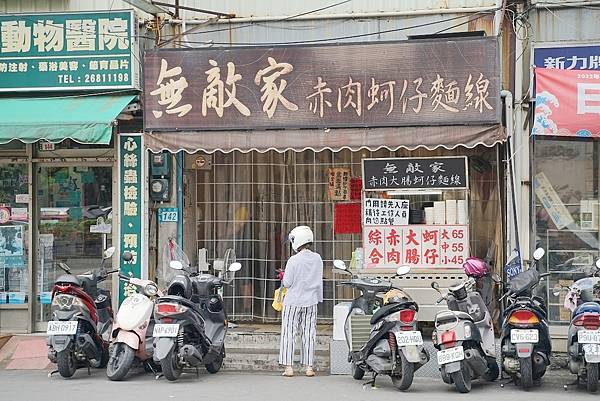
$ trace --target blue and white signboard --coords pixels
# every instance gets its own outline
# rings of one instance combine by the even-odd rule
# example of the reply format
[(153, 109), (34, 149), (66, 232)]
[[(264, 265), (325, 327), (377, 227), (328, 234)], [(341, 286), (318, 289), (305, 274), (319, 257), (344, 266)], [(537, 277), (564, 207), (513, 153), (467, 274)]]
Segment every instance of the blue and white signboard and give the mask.
[(165, 207), (163, 208), (159, 208), (158, 210), (158, 214), (159, 222), (162, 223), (174, 222), (177, 223), (179, 219), (179, 209), (174, 207)]
[(534, 65), (539, 68), (561, 69), (574, 70), (600, 70), (600, 46), (571, 46), (569, 47), (536, 47), (534, 50)]

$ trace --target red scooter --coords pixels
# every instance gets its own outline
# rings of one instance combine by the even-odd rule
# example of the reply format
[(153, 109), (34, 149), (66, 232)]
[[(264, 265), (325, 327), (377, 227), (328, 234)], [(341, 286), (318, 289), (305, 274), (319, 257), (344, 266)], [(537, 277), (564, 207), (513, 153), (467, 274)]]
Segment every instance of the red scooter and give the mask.
[(99, 268), (91, 272), (79, 275), (72, 275), (69, 267), (62, 262), (57, 265), (67, 273), (57, 278), (53, 289), (51, 309), (52, 313), (52, 320), (48, 322), (47, 330), (48, 358), (58, 365), (58, 371), (62, 377), (67, 378), (73, 376), (78, 367), (84, 366), (98, 368), (106, 367), (109, 357), (108, 344), (113, 318), (113, 314), (109, 292), (98, 288), (98, 283), (104, 281), (110, 274), (118, 271), (118, 269), (107, 271), (103, 263), (114, 254), (115, 248), (111, 247), (104, 251), (102, 263)]

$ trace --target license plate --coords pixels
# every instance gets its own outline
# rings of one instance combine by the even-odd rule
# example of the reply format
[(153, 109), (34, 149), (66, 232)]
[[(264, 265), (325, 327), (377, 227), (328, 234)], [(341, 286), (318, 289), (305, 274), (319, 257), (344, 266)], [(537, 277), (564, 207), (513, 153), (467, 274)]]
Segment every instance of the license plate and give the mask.
[(453, 362), (464, 360), (464, 351), (462, 346), (456, 347), (438, 351), (437, 353), (438, 365), (442, 365), (447, 364)]
[(406, 346), (419, 345), (423, 345), (423, 341), (422, 336), (420, 331), (397, 331), (393, 334), (395, 334), (396, 340), (398, 347)]
[(583, 344), (583, 349), (584, 355), (586, 362), (591, 363), (599, 363), (600, 361), (600, 345), (598, 344)]
[(511, 343), (515, 344), (522, 343), (539, 343), (539, 331), (536, 329), (525, 330), (521, 329), (511, 329)]
[(581, 330), (579, 331), (578, 332), (578, 343), (583, 344), (600, 344), (600, 331), (594, 330)]
[(153, 331), (153, 337), (176, 337), (179, 331), (179, 324), (155, 324)]
[(47, 325), (47, 335), (75, 335), (78, 327), (78, 321), (49, 321)]

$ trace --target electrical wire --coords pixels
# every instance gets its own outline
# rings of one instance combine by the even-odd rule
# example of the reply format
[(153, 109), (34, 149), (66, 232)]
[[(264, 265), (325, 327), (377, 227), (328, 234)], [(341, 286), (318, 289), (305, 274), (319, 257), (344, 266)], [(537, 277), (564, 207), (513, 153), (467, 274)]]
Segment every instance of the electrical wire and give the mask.
[[(477, 17), (472, 19), (468, 22), (474, 21), (498, 10), (498, 8), (485, 11), (481, 11), (473, 14), (462, 15), (441, 20), (433, 21), (404, 27), (365, 33), (326, 38), (304, 40), (280, 42), (238, 42), (234, 43), (224, 42), (211, 42), (214, 44), (232, 46), (259, 46), (282, 45), (304, 44), (328, 42), (333, 42), (343, 40), (361, 38), (370, 36), (403, 31), (424, 27), (431, 26), (464, 18), (472, 17), (474, 15), (481, 14)], [(205, 44), (205, 41), (186, 41), (187, 43), (196, 44)]]

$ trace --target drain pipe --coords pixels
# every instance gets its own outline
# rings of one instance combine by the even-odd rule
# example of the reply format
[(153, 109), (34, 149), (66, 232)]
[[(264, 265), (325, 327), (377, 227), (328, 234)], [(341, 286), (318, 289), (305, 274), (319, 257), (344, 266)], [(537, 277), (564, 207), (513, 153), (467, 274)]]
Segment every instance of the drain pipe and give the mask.
[[(514, 134), (514, 124), (513, 115), (514, 111), (513, 106), (513, 96), (511, 92), (507, 90), (501, 90), (500, 95), (504, 99), (505, 113), (505, 118), (508, 142), (507, 162), (509, 174), (512, 204), (510, 208), (507, 207), (506, 210), (512, 210), (514, 229), (514, 243), (516, 243), (516, 248), (518, 252), (520, 265), (523, 266), (522, 261), (519, 232), (518, 208), (515, 190), (515, 185), (513, 156), (515, 147)], [(507, 234), (508, 240), (506, 246), (506, 255), (511, 255), (514, 248), (512, 247), (513, 241), (512, 234), (513, 230), (507, 230)]]

